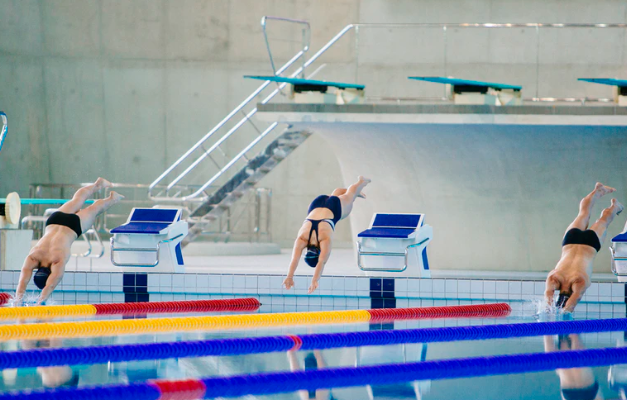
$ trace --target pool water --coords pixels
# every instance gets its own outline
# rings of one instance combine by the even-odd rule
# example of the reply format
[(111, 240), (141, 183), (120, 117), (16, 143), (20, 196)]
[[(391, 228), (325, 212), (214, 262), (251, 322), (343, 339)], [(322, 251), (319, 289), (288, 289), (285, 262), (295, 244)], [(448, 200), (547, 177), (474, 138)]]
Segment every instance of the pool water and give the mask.
[[(352, 347), (314, 351), (283, 352), (232, 356), (186, 358), (87, 365), (3, 370), (0, 382), (0, 391), (28, 390), (50, 387), (64, 387), (121, 384), (157, 379), (181, 379), (199, 377), (224, 376), (280, 371), (308, 370), (318, 368), (360, 366), (482, 356), (555, 351), (562, 349), (604, 348), (624, 346), (626, 332), (605, 332), (558, 337), (554, 336), (420, 344)], [(561, 399), (563, 390), (586, 396), (586, 389), (598, 384), (600, 393), (597, 398), (626, 398), (620, 382), (627, 388), (627, 366), (613, 366), (447, 380), (411, 382), (387, 386), (370, 386), (321, 390), (316, 393), (304, 391), (247, 398), (298, 399), (513, 399)], [(110, 337), (55, 339), (40, 341), (12, 341), (0, 343), (3, 351), (38, 348), (90, 346), (241, 337), (396, 329), (408, 329), (443, 326), (457, 326), (532, 322), (538, 319), (532, 307), (513, 307), (519, 309), (506, 318), (476, 318), (399, 321), (393, 323), (320, 325), (316, 326), (288, 326), (277, 328), (167, 334), (134, 335)], [(625, 318), (624, 313), (575, 313), (574, 319)], [(310, 306), (295, 311), (317, 311)], [(167, 317), (170, 315), (158, 314), (149, 317)], [(121, 319), (118, 315), (106, 319)]]

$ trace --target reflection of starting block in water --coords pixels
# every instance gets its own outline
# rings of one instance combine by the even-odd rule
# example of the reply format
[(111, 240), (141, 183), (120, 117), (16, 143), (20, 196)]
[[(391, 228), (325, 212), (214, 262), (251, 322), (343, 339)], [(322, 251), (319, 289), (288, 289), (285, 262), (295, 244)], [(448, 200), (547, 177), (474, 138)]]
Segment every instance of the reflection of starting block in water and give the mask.
[[(400, 273), (404, 276), (415, 276), (430, 277), (426, 247), (433, 237), (433, 228), (424, 223), (424, 214), (374, 214), (370, 228), (358, 234), (357, 251), (357, 257), (358, 267), (369, 275), (374, 275), (378, 272), (393, 272)], [(399, 264), (399, 257), (403, 257), (403, 262)]]
[(610, 248), (611, 256), (611, 270), (618, 278), (619, 282), (627, 282), (627, 224), (625, 230), (621, 233), (613, 238), (612, 239), (612, 244)]
[[(428, 347), (427, 344), (401, 344), (403, 345), (385, 346), (365, 346), (356, 349), (356, 367), (380, 364), (401, 364), (409, 362), (421, 362), (426, 360)], [(397, 399), (407, 400), (414, 399), (421, 400), (425, 394), (430, 393), (431, 381), (426, 380), (388, 385), (368, 385), (367, 390), (370, 400), (386, 400)]]
[(181, 221), (181, 208), (134, 208), (131, 212), (127, 223), (111, 230), (112, 235), (111, 242), (111, 261), (115, 266), (126, 267), (155, 267), (155, 271), (164, 272), (183, 272), (183, 258), (180, 243), (188, 233), (188, 225), (186, 221)]
[(455, 104), (470, 105), (494, 105), (498, 106), (513, 105), (522, 105), (522, 98), (521, 94), (522, 86), (458, 79), (443, 77), (409, 77), (409, 79), (438, 83), (447, 85), (447, 97), (455, 102)]
[(365, 85), (305, 79), (291, 78), (276, 76), (244, 76), (244, 78), (254, 79), (282, 83), (288, 83), (290, 86), (289, 98), (296, 103), (335, 104), (359, 104), (363, 103), (365, 98), (364, 93)]
[(627, 106), (627, 80), (614, 79), (606, 78), (580, 78), (577, 80), (587, 82), (613, 86), (613, 90), (614, 100), (618, 105), (623, 106)]

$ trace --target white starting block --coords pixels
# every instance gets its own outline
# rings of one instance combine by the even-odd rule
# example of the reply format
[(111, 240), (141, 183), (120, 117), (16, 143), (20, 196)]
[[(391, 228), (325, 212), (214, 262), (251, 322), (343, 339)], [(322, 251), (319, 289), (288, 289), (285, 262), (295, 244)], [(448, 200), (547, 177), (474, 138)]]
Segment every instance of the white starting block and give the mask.
[(611, 270), (618, 278), (618, 282), (627, 282), (627, 225), (624, 231), (612, 239), (612, 244), (610, 248), (611, 256)]
[(188, 233), (188, 223), (181, 220), (182, 209), (178, 208), (156, 208), (133, 208), (126, 224), (115, 228), (110, 231), (113, 235), (111, 239), (111, 261), (113, 265), (121, 267), (151, 267), (160, 272), (183, 272), (183, 258), (180, 243)]
[[(430, 274), (426, 248), (433, 237), (433, 228), (424, 223), (424, 214), (381, 214), (377, 213), (373, 217), (370, 228), (358, 234), (357, 251), (357, 257), (358, 267), (369, 275), (375, 275), (379, 272), (389, 272), (400, 273), (404, 276), (417, 276), (429, 278)], [(399, 262), (400, 257), (403, 261)]]
[(365, 86), (358, 84), (296, 78), (291, 78), (276, 76), (244, 76), (244, 78), (262, 80), (289, 84), (289, 99), (296, 103), (311, 104), (336, 104), (340, 105), (351, 104), (363, 104), (365, 101)]

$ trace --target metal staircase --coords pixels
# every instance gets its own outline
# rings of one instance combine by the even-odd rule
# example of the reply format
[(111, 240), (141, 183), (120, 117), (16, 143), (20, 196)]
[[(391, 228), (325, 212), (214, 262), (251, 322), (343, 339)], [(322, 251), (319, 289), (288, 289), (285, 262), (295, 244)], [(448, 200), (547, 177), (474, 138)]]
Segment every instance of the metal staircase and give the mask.
[[(148, 195), (151, 200), (159, 204), (177, 204), (190, 211), (186, 219), (190, 225), (189, 234), (182, 244), (185, 245), (199, 237), (209, 224), (217, 220), (219, 216), (230, 208), (281, 162), (310, 136), (309, 132), (294, 131), (289, 127), (282, 133), (278, 134), (274, 132), (280, 123), (275, 121), (262, 129), (251, 119), (258, 110), (254, 105), (258, 99), (260, 104), (266, 104), (286, 87), (285, 83), (275, 85), (268, 80), (259, 87), (155, 180), (149, 185)], [(305, 69), (315, 61), (330, 45), (324, 47), (306, 62), (304, 57), (309, 47), (309, 23), (302, 21), (270, 17), (264, 17), (261, 22), (268, 49), (269, 43), (266, 32), (267, 20), (276, 20), (302, 26), (302, 49), (276, 71), (271, 53), (270, 58), (273, 70), (277, 76), (285, 73), (289, 77), (305, 76)], [(198, 179), (203, 179), (193, 175), (210, 176), (194, 193), (186, 194), (180, 190), (181, 185), (190, 184), (199, 184)], [(241, 150), (234, 156), (229, 159), (227, 149), (232, 151), (234, 147)], [(241, 113), (244, 116), (235, 123), (235, 116)], [(249, 159), (249, 153), (259, 152), (253, 157)], [(227, 124), (234, 124), (228, 130)], [(252, 129), (245, 131), (244, 126)], [(301, 59), (300, 67), (296, 64)], [(268, 92), (264, 97), (259, 97)]]

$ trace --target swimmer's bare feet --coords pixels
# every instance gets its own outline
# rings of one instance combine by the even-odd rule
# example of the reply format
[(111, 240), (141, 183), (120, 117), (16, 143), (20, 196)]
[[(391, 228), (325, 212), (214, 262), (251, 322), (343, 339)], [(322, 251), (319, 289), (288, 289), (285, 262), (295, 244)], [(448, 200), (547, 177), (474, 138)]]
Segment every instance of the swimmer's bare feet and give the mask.
[(599, 198), (605, 195), (616, 191), (616, 189), (612, 187), (606, 186), (599, 182), (597, 182), (595, 186), (594, 192), (596, 197)]
[(107, 199), (115, 203), (117, 203), (120, 201), (125, 198), (124, 196), (119, 194), (119, 193), (112, 191), (109, 195)]
[(112, 186), (111, 182), (103, 178), (99, 177), (95, 183), (95, 185), (98, 190), (110, 187)]
[(371, 179), (366, 178), (362, 176), (358, 176), (358, 180), (360, 183), (367, 184), (371, 183)]
[(618, 215), (624, 210), (624, 206), (619, 202), (615, 199), (612, 199), (611, 202), (612, 211), (616, 214), (614, 215)]
[(360, 192), (357, 196), (359, 198), (366, 199), (366, 195), (364, 193)]

